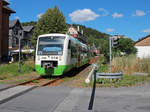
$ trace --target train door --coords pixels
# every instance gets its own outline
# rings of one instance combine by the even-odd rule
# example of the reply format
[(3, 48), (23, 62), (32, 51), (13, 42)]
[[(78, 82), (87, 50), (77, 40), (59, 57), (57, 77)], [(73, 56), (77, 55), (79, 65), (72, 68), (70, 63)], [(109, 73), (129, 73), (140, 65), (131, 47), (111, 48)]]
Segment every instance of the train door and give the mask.
[(71, 63), (71, 41), (69, 39), (68, 48), (68, 53), (67, 60), (67, 64), (70, 65)]

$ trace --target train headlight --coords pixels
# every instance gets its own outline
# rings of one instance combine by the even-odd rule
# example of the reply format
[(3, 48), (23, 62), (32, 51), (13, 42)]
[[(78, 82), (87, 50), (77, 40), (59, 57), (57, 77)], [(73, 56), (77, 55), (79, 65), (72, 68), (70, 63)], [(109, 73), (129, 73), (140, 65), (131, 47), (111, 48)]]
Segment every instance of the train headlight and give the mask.
[(60, 57), (59, 55), (59, 61), (63, 60), (62, 59), (61, 55)]
[(40, 61), (40, 56), (37, 57), (38, 61)]

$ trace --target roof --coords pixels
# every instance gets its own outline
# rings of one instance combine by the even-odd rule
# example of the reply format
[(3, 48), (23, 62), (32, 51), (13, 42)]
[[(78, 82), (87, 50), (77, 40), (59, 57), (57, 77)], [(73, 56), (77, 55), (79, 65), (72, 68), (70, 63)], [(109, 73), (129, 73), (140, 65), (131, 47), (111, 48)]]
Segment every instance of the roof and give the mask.
[(148, 35), (144, 37), (135, 42), (135, 46), (150, 46), (150, 35)]
[(12, 9), (7, 6), (8, 5), (10, 4), (5, 0), (2, 0), (2, 7), (10, 13), (16, 13), (16, 12), (12, 10)]
[(14, 27), (18, 20), (13, 20), (9, 21), (9, 28), (10, 28)]
[(5, 5), (2, 7), (11, 13), (17, 13), (14, 11), (6, 5)]
[(88, 43), (88, 39), (85, 37), (84, 37), (82, 33), (78, 31), (77, 30), (75, 27), (71, 26), (68, 31), (70, 34), (71, 35), (75, 38), (76, 38), (82, 42), (84, 43)]
[(4, 6), (5, 5), (9, 5), (9, 4), (6, 0), (2, 0)]
[(40, 37), (53, 36), (66, 36), (66, 34), (56, 33), (49, 33), (51, 34), (47, 34), (39, 35), (39, 37)]
[[(18, 21), (20, 23), (18, 19), (14, 20), (9, 21), (9, 28), (13, 28), (17, 23)], [(21, 27), (22, 29), (22, 26)]]
[(35, 27), (31, 26), (23, 26), (23, 30), (26, 32), (29, 32)]

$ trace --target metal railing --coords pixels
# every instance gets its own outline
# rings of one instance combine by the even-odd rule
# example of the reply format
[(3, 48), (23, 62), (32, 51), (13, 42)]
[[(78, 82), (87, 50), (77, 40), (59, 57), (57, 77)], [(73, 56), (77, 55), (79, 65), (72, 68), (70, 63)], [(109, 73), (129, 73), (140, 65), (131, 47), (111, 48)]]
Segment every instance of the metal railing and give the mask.
[(94, 73), (96, 76), (96, 81), (98, 79), (102, 79), (102, 84), (104, 84), (104, 79), (110, 79), (111, 82), (113, 78), (114, 79), (117, 79), (117, 81), (121, 80), (123, 77), (123, 73), (122, 72), (116, 73), (100, 73), (96, 72), (98, 69), (98, 65), (96, 64), (91, 65), (93, 66), (93, 67), (87, 78), (85, 79), (85, 83), (88, 83), (86, 84), (90, 83), (91, 80)]
[(96, 73), (96, 81), (98, 79), (102, 79), (102, 84), (104, 84), (104, 79), (110, 79), (111, 82), (113, 78), (114, 79), (117, 79), (117, 81), (121, 80), (123, 77), (123, 73), (121, 72), (119, 73)]

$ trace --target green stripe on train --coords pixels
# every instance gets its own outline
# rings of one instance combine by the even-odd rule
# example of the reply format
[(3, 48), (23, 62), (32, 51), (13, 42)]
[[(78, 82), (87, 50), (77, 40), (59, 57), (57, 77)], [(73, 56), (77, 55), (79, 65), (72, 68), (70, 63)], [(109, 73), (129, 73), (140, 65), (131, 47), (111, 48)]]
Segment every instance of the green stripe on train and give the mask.
[(41, 67), (41, 65), (37, 65), (35, 66), (36, 72), (40, 75), (46, 75), (59, 76), (63, 74), (63, 73), (68, 71), (72, 68), (73, 68), (74, 65), (59, 65), (58, 67), (46, 69)]

